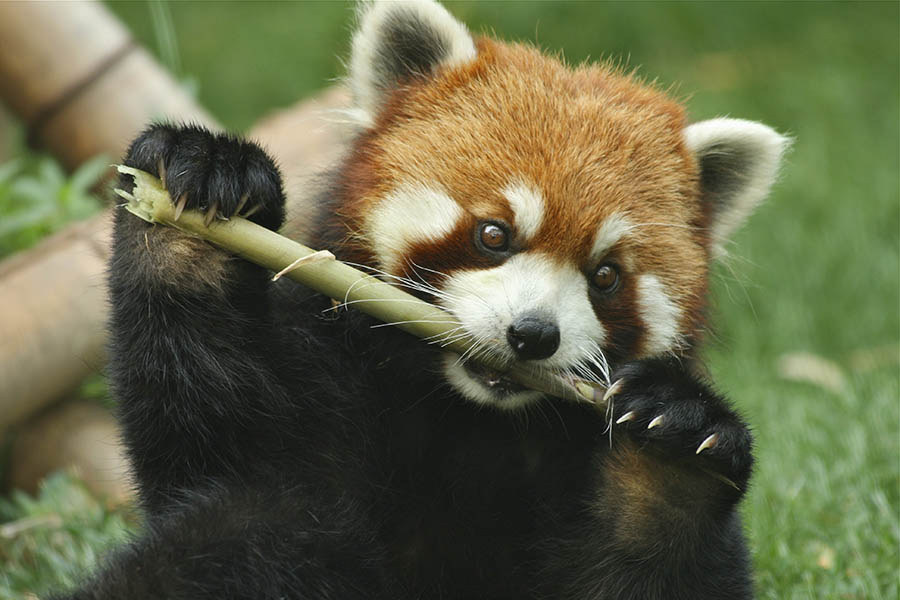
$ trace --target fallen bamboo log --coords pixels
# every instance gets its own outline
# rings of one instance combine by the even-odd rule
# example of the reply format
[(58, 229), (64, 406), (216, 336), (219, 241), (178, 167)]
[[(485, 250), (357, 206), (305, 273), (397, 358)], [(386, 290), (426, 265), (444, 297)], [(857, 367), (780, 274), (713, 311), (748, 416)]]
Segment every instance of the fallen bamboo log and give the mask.
[(10, 2), (0, 4), (0, 98), (25, 123), (30, 141), (48, 150), (71, 170), (98, 153), (117, 158), (149, 119), (167, 115), (213, 126), (215, 120), (183, 90), (146, 50), (135, 43), (127, 29), (101, 3), (87, 2), (46, 3), (42, 2)]

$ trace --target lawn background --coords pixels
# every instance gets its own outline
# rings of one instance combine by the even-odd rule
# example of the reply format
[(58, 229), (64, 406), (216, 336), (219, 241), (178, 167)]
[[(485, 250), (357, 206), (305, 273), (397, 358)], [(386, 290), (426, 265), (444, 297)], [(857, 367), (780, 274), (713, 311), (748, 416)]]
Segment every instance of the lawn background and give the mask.
[[(453, 2), (447, 6), (476, 32), (492, 32), (505, 39), (528, 41), (563, 54), (571, 63), (608, 56), (634, 67), (686, 99), (693, 120), (725, 115), (763, 121), (796, 139), (775, 192), (735, 240), (730, 259), (718, 269), (714, 292), (716, 333), (706, 354), (715, 379), (748, 418), (756, 433), (758, 467), (744, 508), (760, 598), (897, 598), (900, 533), (900, 189), (899, 3)], [(145, 46), (153, 50), (222, 122), (234, 129), (244, 129), (272, 109), (286, 106), (340, 77), (352, 22), (352, 5), (343, 2), (253, 3), (180, 2), (171, 4), (109, 3)], [(0, 502), (0, 519), (12, 520), (33, 512), (64, 512), (66, 532), (37, 530), (29, 537), (0, 542), (0, 597), (22, 598), (23, 589), (42, 592), (57, 581), (69, 581), (107, 540), (121, 538), (119, 515), (105, 513), (82, 496), (74, 512), (59, 489), (81, 489), (57, 477), (39, 501), (18, 495)], [(805, 382), (783, 376), (787, 356), (807, 357), (800, 374), (816, 381)], [(66, 554), (61, 539), (79, 549)]]

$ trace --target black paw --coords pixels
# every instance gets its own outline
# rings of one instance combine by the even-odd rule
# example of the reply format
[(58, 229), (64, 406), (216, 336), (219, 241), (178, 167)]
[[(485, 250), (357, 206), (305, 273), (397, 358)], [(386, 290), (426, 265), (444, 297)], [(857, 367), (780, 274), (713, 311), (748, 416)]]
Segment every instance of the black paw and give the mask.
[(752, 439), (748, 428), (722, 398), (675, 360), (647, 359), (626, 364), (615, 372), (611, 379), (613, 383), (606, 395), (611, 404), (611, 425), (614, 435), (626, 433), (636, 441), (650, 445), (672, 458), (681, 458), (698, 461), (698, 465), (708, 467), (743, 489), (749, 476), (752, 463)]
[[(206, 214), (208, 224), (215, 218), (228, 218), (234, 215), (243, 216), (270, 229), (277, 230), (284, 221), (285, 200), (280, 173), (271, 158), (257, 145), (230, 135), (213, 133), (199, 126), (177, 126), (165, 124), (156, 124), (147, 129), (131, 144), (124, 161), (126, 165), (152, 173), (160, 177), (179, 211), (185, 209), (197, 209)], [(122, 175), (119, 187), (129, 191), (133, 185), (130, 176)]]

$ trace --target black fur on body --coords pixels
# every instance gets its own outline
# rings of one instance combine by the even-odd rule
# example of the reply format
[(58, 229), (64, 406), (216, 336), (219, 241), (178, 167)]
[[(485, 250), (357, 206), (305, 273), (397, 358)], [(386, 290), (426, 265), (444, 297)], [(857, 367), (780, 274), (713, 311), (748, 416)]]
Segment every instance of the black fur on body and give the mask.
[[(112, 336), (110, 375), (147, 525), (134, 542), (110, 556), (98, 573), (64, 598), (278, 599), (549, 598), (749, 598), (752, 584), (736, 506), (747, 485), (751, 462), (749, 432), (723, 399), (681, 364), (657, 359), (624, 363), (612, 377), (629, 381), (614, 401), (612, 421), (634, 409), (639, 418), (608, 429), (607, 417), (591, 407), (548, 399), (520, 414), (489, 410), (460, 398), (440, 377), (434, 348), (350, 310), (333, 311), (329, 300), (286, 280), (271, 284), (268, 272), (161, 226), (149, 225), (122, 210), (117, 213), (111, 270)], [(212, 208), (204, 198), (219, 198), (218, 214), (233, 215), (244, 193), (261, 204), (252, 219), (276, 229), (283, 220), (283, 187), (273, 163), (256, 145), (191, 127), (157, 125), (145, 132), (130, 148), (125, 164), (163, 175), (174, 197), (187, 192), (188, 208)], [(698, 457), (694, 451), (710, 429), (722, 432), (722, 442)], [(668, 427), (647, 429), (647, 423), (665, 405)]]

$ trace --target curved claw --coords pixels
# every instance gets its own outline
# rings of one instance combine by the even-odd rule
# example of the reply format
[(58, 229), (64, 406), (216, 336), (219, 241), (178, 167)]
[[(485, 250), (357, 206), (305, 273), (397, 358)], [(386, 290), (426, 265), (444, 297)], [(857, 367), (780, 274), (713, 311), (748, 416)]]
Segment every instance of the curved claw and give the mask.
[(713, 447), (717, 443), (719, 435), (718, 433), (713, 433), (706, 438), (699, 446), (694, 454), (700, 454), (704, 450)]
[(664, 415), (659, 415), (650, 421), (647, 427), (648, 430), (654, 428), (663, 424), (664, 422)]
[(624, 386), (625, 378), (619, 379), (608, 388), (603, 397), (603, 402), (608, 403), (611, 398), (622, 391)]
[(636, 417), (636, 411), (629, 411), (617, 419), (615, 423), (620, 424), (630, 421), (634, 420)]
[(247, 210), (247, 212), (242, 215), (240, 215), (244, 218), (248, 218), (253, 215), (260, 210), (262, 206), (260, 204), (256, 204), (251, 207)]
[(177, 221), (180, 217), (186, 205), (188, 197), (186, 191), (179, 196), (177, 203), (176, 202), (175, 206), (174, 220)]
[(165, 164), (162, 158), (159, 158), (157, 166), (158, 170), (158, 176), (160, 180), (162, 188), (165, 190), (167, 189), (166, 184), (166, 171)]
[(245, 193), (239, 198), (239, 203), (236, 209), (235, 208), (234, 214), (240, 216), (249, 199), (249, 193)]
[(215, 218), (218, 208), (218, 202), (214, 202), (210, 208), (209, 208), (204, 217), (204, 224), (207, 228)]

